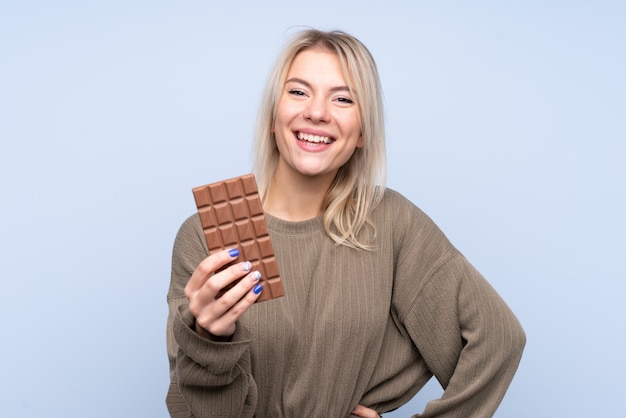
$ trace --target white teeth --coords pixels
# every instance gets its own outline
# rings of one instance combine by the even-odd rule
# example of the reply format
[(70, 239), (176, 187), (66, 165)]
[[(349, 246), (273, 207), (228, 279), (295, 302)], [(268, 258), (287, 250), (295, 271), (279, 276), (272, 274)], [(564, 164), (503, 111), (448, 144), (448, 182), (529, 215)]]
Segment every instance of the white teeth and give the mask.
[(300, 132), (298, 132), (297, 136), (299, 140), (304, 140), (308, 142), (318, 143), (322, 142), (326, 144), (330, 144), (332, 141), (330, 138), (322, 136), (308, 134)]

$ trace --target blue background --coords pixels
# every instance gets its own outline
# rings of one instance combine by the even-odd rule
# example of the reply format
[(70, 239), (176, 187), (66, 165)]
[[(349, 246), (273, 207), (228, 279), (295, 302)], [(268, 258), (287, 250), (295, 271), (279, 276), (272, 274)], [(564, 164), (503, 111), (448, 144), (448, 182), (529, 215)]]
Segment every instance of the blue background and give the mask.
[[(261, 91), (270, 66), (287, 37), (300, 25), (350, 31), (370, 48), (378, 63), (385, 92), (388, 130), (388, 186), (400, 191), (427, 212), (505, 298), (525, 327), (529, 340), (521, 365), (496, 417), (626, 416), (624, 297), (626, 110), (626, 5), (620, 1), (390, 1), (247, 2), (171, 1), (24, 1), (0, 1), (0, 260), (2, 287), (0, 310), (0, 403), (5, 417), (166, 417), (164, 398), (169, 380), (165, 344), (166, 303), (172, 242), (180, 223), (195, 210), (191, 187), (249, 172), (252, 131)], [(426, 402), (442, 393), (433, 380), (409, 405), (385, 417), (400, 418), (422, 410)]]

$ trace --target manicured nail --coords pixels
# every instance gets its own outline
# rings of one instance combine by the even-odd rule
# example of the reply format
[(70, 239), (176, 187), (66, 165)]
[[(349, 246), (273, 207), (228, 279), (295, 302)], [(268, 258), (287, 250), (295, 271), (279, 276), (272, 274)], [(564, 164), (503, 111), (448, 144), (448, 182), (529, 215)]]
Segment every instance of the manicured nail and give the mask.
[(233, 249), (228, 250), (228, 254), (232, 257), (237, 257), (240, 253), (240, 252), (237, 248), (233, 248)]
[(258, 295), (262, 290), (263, 287), (262, 284), (257, 284), (253, 289), (253, 293)]
[(243, 269), (245, 271), (250, 271), (251, 269), (251, 263), (249, 261), (245, 261), (247, 262), (244, 262)]
[(261, 273), (259, 271), (255, 271), (252, 275), (252, 277), (251, 277), (253, 281), (258, 281), (261, 277)]

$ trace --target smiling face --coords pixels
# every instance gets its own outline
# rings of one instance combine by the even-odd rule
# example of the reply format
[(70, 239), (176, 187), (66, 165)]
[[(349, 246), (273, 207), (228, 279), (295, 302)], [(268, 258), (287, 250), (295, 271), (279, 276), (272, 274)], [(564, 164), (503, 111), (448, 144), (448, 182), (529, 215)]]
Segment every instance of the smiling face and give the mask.
[(356, 149), (363, 146), (359, 108), (349, 88), (349, 83), (344, 76), (339, 58), (335, 53), (323, 48), (312, 48), (301, 51), (294, 59), (289, 69), (277, 107), (273, 130), (280, 155), (276, 174), (327, 178), (330, 184), (340, 167), (348, 161)]

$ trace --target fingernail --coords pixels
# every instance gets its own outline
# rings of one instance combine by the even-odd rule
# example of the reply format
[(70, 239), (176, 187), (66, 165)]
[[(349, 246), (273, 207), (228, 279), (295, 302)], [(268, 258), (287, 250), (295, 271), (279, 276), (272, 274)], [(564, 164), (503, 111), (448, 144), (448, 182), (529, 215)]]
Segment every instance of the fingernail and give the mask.
[(237, 257), (240, 253), (240, 252), (237, 248), (233, 248), (233, 249), (228, 250), (228, 254), (232, 257)]
[(261, 277), (261, 273), (259, 271), (255, 271), (252, 276), (252, 280), (254, 281), (258, 281)]
[(263, 287), (262, 284), (257, 284), (253, 289), (253, 293), (258, 295), (262, 290)]
[(251, 263), (249, 261), (245, 261), (247, 262), (244, 262), (243, 269), (245, 271), (250, 271), (251, 269)]

